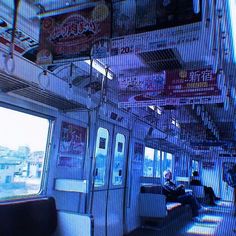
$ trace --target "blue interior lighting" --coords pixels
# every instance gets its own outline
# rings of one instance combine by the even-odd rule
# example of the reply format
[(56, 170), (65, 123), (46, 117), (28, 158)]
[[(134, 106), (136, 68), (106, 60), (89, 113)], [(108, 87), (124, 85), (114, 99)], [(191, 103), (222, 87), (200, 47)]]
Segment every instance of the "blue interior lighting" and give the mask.
[(228, 8), (230, 19), (231, 25), (230, 29), (231, 28), (232, 41), (233, 47), (233, 52), (234, 62), (236, 62), (236, 17), (235, 12), (236, 14), (236, 0), (228, 0)]

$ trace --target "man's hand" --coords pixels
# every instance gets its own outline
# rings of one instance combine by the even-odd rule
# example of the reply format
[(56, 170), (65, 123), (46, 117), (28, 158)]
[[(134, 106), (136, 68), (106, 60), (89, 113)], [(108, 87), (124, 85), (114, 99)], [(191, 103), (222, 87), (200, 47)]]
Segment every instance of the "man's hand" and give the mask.
[(178, 189), (183, 188), (184, 188), (186, 187), (182, 184), (181, 184), (177, 186)]

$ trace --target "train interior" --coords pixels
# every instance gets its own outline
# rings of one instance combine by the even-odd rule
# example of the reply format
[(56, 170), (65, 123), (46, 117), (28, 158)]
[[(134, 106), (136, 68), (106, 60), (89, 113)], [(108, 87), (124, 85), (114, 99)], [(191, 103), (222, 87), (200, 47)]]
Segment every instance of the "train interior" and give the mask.
[[(138, 236), (171, 235), (182, 236), (209, 235), (236, 235), (236, 119), (236, 1), (232, 0), (40, 0), (0, 0), (0, 209), (0, 236), (50, 236)], [(166, 170), (173, 172), (173, 181), (185, 187), (185, 194), (189, 194), (202, 205), (197, 219), (192, 217), (191, 205), (178, 202), (168, 202), (163, 190)], [(213, 203), (203, 186), (211, 187), (215, 194)], [(194, 171), (202, 185), (196, 186), (191, 185)]]

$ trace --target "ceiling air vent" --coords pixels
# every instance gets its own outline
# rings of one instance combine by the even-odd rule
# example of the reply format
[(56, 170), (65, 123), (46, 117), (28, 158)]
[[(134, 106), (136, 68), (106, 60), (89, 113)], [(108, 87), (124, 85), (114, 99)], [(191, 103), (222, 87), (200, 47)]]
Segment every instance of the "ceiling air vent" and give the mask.
[(143, 61), (145, 63), (153, 70), (156, 72), (167, 70), (181, 69), (182, 67), (182, 65), (180, 57), (177, 52), (171, 49), (163, 49), (165, 50), (160, 50), (149, 52), (140, 53), (139, 56)]

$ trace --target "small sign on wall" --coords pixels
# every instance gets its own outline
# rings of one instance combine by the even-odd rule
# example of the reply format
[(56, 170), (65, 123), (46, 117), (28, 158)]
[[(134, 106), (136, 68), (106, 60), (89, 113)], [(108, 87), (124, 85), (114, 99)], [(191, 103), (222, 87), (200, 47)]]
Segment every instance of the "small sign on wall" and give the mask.
[(106, 149), (106, 138), (104, 138), (100, 137), (99, 142), (99, 149)]
[(202, 163), (202, 167), (205, 169), (213, 169), (215, 167), (215, 163), (213, 162), (209, 162), (203, 161)]

